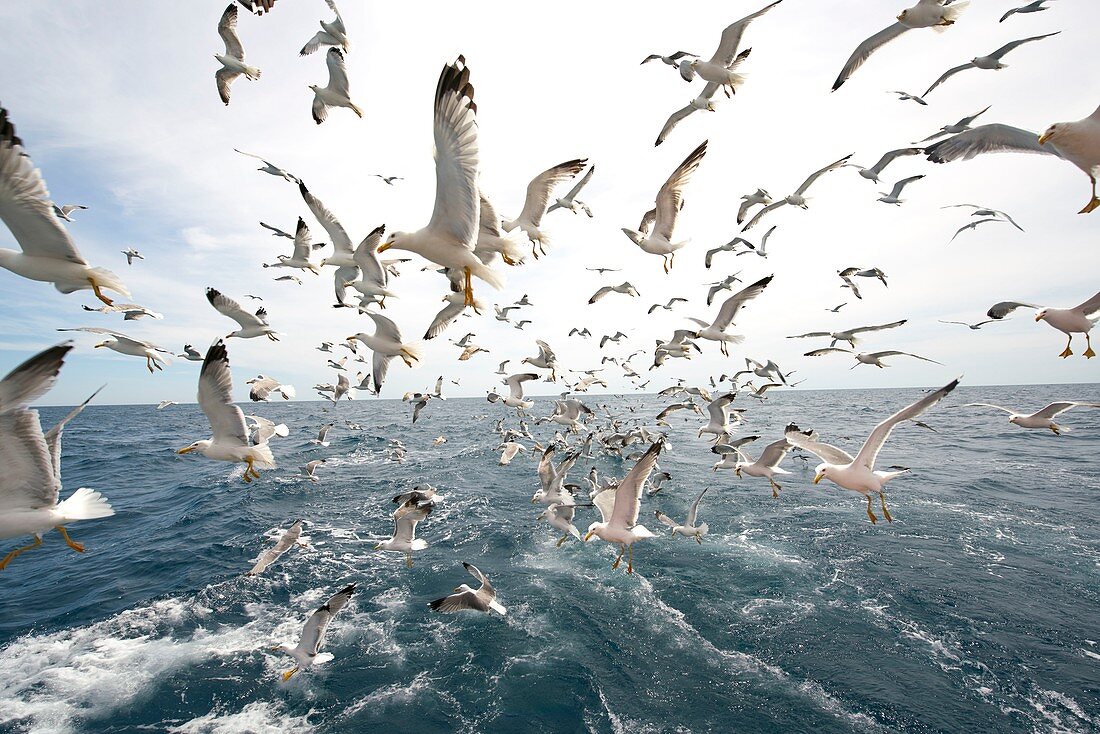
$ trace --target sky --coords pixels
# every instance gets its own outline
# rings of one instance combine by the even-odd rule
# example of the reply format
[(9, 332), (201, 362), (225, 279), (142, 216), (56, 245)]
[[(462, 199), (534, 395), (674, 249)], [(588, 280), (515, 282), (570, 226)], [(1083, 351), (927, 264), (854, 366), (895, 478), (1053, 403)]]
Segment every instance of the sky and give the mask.
[[(310, 85), (328, 81), (323, 52), (300, 58), (297, 51), (332, 14), (321, 0), (283, 0), (264, 18), (241, 12), (238, 29), (250, 63), (263, 69), (260, 81), (236, 80), (229, 107), (221, 105), (213, 79), (222, 47), (216, 28), (226, 2), (165, 3), (31, 0), (0, 5), (3, 104), (56, 201), (88, 205), (68, 228), (86, 259), (122, 275), (137, 302), (165, 315), (163, 320), (129, 322), (79, 309), (96, 303), (90, 292), (66, 295), (0, 270), (0, 373), (63, 338), (59, 327), (104, 326), (180, 351), (186, 342), (201, 350), (237, 326), (211, 308), (203, 295), (209, 285), (249, 305), (244, 293), (261, 294), (281, 341), (231, 339), (227, 344), (239, 398), (246, 398), (244, 380), (261, 372), (296, 386), (301, 399), (313, 399), (312, 384), (335, 381), (318, 343), (373, 329), (368, 317), (332, 306), (332, 268), (295, 284), (275, 282), (261, 264), (290, 249), (258, 226), (260, 219), (292, 232), (297, 216), (305, 216), (317, 242), (327, 239), (292, 184), (265, 174), (233, 148), (259, 154), (301, 177), (359, 242), (373, 227), (412, 231), (428, 223), (434, 195), (430, 104), (440, 69), (461, 52), (477, 92), (482, 190), (505, 217), (519, 213), (528, 180), (555, 163), (581, 157), (598, 167), (584, 194), (596, 217), (554, 211), (542, 223), (552, 239), (548, 257), (506, 270), (503, 292), (475, 283), (478, 299), (503, 306), (529, 294), (524, 331), (485, 316), (460, 319), (441, 337), (426, 343), (421, 368), (392, 364), (382, 398), (423, 389), (443, 374), (449, 396), (479, 396), (498, 385), (497, 363), (536, 355), (535, 338), (548, 340), (564, 369), (596, 368), (602, 356), (648, 350), (631, 363), (657, 391), (681, 377), (696, 384), (741, 367), (745, 356), (773, 359), (812, 389), (940, 385), (963, 373), (968, 384), (1096, 383), (1100, 360), (1058, 359), (1065, 337), (1025, 312), (976, 332), (937, 320), (979, 321), (994, 302), (1011, 299), (1069, 308), (1097, 292), (1099, 218), (1075, 214), (1088, 200), (1088, 180), (1076, 167), (1051, 157), (1004, 154), (940, 166), (914, 156), (893, 163), (879, 187), (845, 168), (813, 186), (808, 211), (785, 207), (744, 236), (754, 243), (774, 223), (768, 259), (722, 253), (708, 272), (703, 253), (735, 237), (738, 197), (761, 187), (783, 197), (813, 171), (849, 153), (864, 166), (990, 104), (981, 122), (1003, 122), (1034, 131), (1089, 115), (1100, 101), (1100, 75), (1091, 73), (1100, 3), (1058, 0), (1045, 12), (997, 20), (1016, 0), (977, 0), (947, 32), (912, 31), (880, 51), (836, 94), (828, 90), (855, 45), (891, 23), (905, 1), (787, 0), (750, 26), (744, 37), (746, 82), (736, 95), (684, 120), (659, 148), (652, 145), (666, 118), (700, 92), (665, 64), (638, 64), (648, 53), (687, 50), (709, 58), (725, 25), (764, 6), (763, 0), (692, 4), (690, 13), (664, 2), (546, 4), (341, 1), (340, 5), (353, 45), (347, 58), (352, 96), (366, 117), (336, 108), (320, 127), (310, 117)], [(143, 360), (93, 348), (99, 336), (75, 335), (77, 346), (45, 403), (73, 404), (106, 382), (100, 403), (193, 402), (199, 364), (176, 359), (163, 373), (148, 374)], [(774, 273), (769, 289), (743, 312), (733, 330), (747, 339), (723, 358), (714, 342), (702, 342), (704, 355), (648, 372), (654, 341), (718, 311), (705, 305), (706, 284), (738, 271), (746, 284)], [(670, 172), (705, 138), (707, 155), (688, 186), (676, 237), (691, 240), (665, 276), (660, 258), (640, 252), (619, 229), (636, 226)], [(848, 356), (801, 357), (828, 342), (785, 339), (787, 335), (903, 320), (907, 326), (868, 337), (860, 348), (906, 350), (943, 362), (943, 366), (899, 357), (888, 370), (852, 366)], [(418, 259), (403, 266), (387, 310), (409, 341), (418, 339), (440, 306), (447, 283)], [(927, 108), (898, 100), (889, 90), (923, 91), (945, 70), (1012, 40), (1054, 31), (1061, 35), (1014, 50), (1002, 72), (968, 70), (929, 95)], [(996, 222), (948, 240), (971, 217), (958, 203), (981, 204), (1010, 212), (1026, 231)], [(835, 273), (846, 266), (884, 269), (890, 286), (862, 280), (863, 301), (853, 299)], [(899, 208), (875, 200), (899, 178), (920, 174)], [(586, 301), (600, 286), (628, 280), (641, 297), (613, 295), (590, 307)], [(490, 352), (459, 363), (453, 340), (468, 332)], [(615, 393), (631, 386), (610, 363), (603, 375)], [(675, 296), (691, 302), (646, 316), (647, 307)], [(622, 330), (630, 338), (600, 351), (598, 337)], [(128, 267), (120, 251), (132, 245), (147, 257)], [(591, 328), (591, 341), (565, 336), (573, 326)], [(539, 382), (531, 394), (555, 394), (560, 387)], [(0, 227), (0, 247), (16, 247), (8, 229)], [(370, 173), (404, 176), (391, 188)], [(585, 267), (621, 268), (602, 277)]]

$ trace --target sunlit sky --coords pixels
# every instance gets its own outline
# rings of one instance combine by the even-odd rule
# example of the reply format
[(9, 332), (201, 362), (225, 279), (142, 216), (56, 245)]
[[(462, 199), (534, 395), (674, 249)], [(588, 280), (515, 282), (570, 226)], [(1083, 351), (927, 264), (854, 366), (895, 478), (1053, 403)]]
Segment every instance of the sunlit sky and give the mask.
[[(894, 162), (878, 187), (849, 168), (829, 175), (810, 189), (810, 210), (780, 209), (745, 236), (754, 243), (774, 223), (768, 258), (719, 254), (711, 271), (703, 269), (704, 252), (735, 237), (738, 198), (760, 186), (782, 197), (816, 169), (849, 153), (864, 166), (990, 104), (981, 122), (1003, 122), (1035, 131), (1089, 115), (1100, 101), (1100, 76), (1091, 72), (1100, 3), (1060, 0), (1047, 11), (996, 21), (1016, 0), (977, 0), (947, 32), (912, 31), (879, 52), (836, 94), (828, 90), (855, 45), (889, 24), (906, 3), (886, 1), (787, 0), (750, 27), (742, 44), (754, 50), (742, 68), (748, 79), (736, 96), (685, 120), (658, 149), (652, 144), (667, 117), (698, 93), (704, 82), (684, 83), (670, 66), (637, 63), (650, 52), (693, 51), (709, 58), (725, 25), (765, 5), (762, 0), (677, 5), (664, 2), (515, 4), (339, 2), (353, 45), (347, 60), (353, 96), (366, 118), (336, 108), (321, 127), (310, 118), (311, 85), (327, 83), (324, 53), (299, 58), (298, 50), (331, 14), (322, 0), (283, 0), (264, 18), (241, 11), (238, 32), (260, 81), (236, 80), (229, 108), (219, 101), (213, 76), (222, 47), (216, 28), (226, 2), (69, 1), (0, 4), (5, 107), (57, 202), (88, 205), (68, 227), (86, 259), (121, 274), (137, 302), (164, 314), (164, 320), (129, 322), (79, 309), (96, 303), (90, 292), (68, 295), (0, 270), (0, 371), (63, 339), (58, 327), (105, 326), (180, 352), (185, 342), (204, 348), (237, 327), (205, 302), (207, 285), (240, 300), (246, 292), (262, 295), (281, 342), (231, 339), (228, 348), (240, 397), (246, 380), (260, 371), (297, 386), (300, 398), (312, 399), (312, 384), (335, 380), (316, 344), (372, 329), (368, 317), (332, 308), (332, 268), (300, 285), (275, 282), (262, 266), (290, 247), (257, 226), (260, 219), (290, 231), (304, 215), (318, 241), (328, 241), (292, 184), (262, 173), (233, 147), (260, 154), (301, 177), (359, 242), (376, 225), (409, 231), (428, 223), (434, 196), (430, 103), (440, 68), (460, 52), (465, 55), (476, 90), (481, 150), (481, 187), (505, 217), (519, 213), (529, 178), (557, 162), (586, 156), (598, 169), (584, 195), (596, 218), (556, 211), (543, 221), (553, 240), (548, 257), (506, 270), (503, 292), (476, 284), (479, 299), (503, 305), (529, 294), (523, 332), (486, 316), (459, 320), (441, 337), (425, 344), (422, 368), (392, 365), (382, 397), (425, 388), (444, 374), (449, 396), (479, 396), (498, 384), (497, 363), (536, 355), (535, 338), (548, 340), (564, 369), (598, 368), (600, 357), (648, 350), (631, 363), (661, 390), (679, 376), (696, 383), (743, 365), (743, 357), (771, 358), (804, 380), (803, 389), (938, 385), (961, 373), (970, 384), (1095, 383), (1100, 360), (1058, 359), (1066, 338), (1025, 312), (976, 332), (937, 320), (979, 321), (992, 303), (1010, 298), (1066, 308), (1097, 292), (1099, 217), (1075, 214), (1088, 201), (1088, 179), (1070, 164), (1046, 156), (996, 155), (938, 167), (917, 156)], [(71, 404), (107, 382), (98, 403), (194, 401), (198, 364), (180, 360), (153, 376), (142, 360), (92, 348), (99, 337), (76, 335), (77, 347), (45, 402)], [(654, 341), (690, 324), (684, 317), (712, 318), (704, 284), (739, 270), (746, 283), (774, 273), (772, 286), (740, 316), (734, 331), (748, 338), (726, 358), (708, 341), (702, 356), (648, 372)], [(635, 225), (675, 166), (705, 138), (710, 150), (688, 187), (676, 237), (691, 240), (666, 277), (659, 258), (640, 252), (619, 230)], [(867, 337), (860, 348), (909, 350), (944, 366), (898, 357), (889, 369), (855, 368), (847, 355), (807, 359), (801, 354), (828, 342), (784, 339), (787, 335), (904, 319), (906, 327)], [(387, 310), (409, 340), (418, 339), (441, 304), (447, 283), (417, 260), (403, 266)], [(923, 91), (946, 69), (1016, 39), (1058, 30), (1062, 34), (1011, 52), (1005, 71), (965, 71), (929, 95), (927, 108), (898, 100), (889, 90)], [(1027, 232), (997, 222), (948, 240), (970, 217), (957, 203), (983, 204), (1010, 212)], [(847, 266), (883, 269), (890, 287), (862, 279), (864, 300), (855, 301), (834, 273)], [(626, 280), (642, 293), (586, 305), (596, 288)], [(907, 189), (900, 208), (875, 201), (899, 178), (928, 174)], [(452, 340), (468, 332), (490, 352), (461, 363)], [(646, 309), (675, 295), (691, 301), (647, 317)], [(603, 374), (614, 392), (630, 386), (611, 364)], [(620, 330), (630, 338), (600, 351), (598, 337)], [(147, 257), (128, 267), (120, 251), (132, 245)], [(566, 338), (572, 326), (588, 326), (594, 339)], [(370, 173), (405, 176), (391, 188)], [(7, 228), (0, 228), (0, 247), (16, 247)], [(622, 269), (603, 277), (584, 268), (598, 266)], [(556, 393), (560, 387), (540, 383), (532, 394)]]

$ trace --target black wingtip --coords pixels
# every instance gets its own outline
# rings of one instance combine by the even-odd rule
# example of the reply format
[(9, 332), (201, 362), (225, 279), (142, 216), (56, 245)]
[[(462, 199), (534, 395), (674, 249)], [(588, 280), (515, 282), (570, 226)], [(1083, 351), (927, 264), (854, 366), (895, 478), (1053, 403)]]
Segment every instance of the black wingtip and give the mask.
[(429, 601), (428, 605), (432, 610), (438, 611), (446, 599), (446, 597)]
[(207, 300), (213, 305), (214, 300), (222, 294), (215, 289), (211, 287), (207, 287), (205, 292)]
[(203, 362), (200, 372), (200, 374), (205, 373), (209, 366), (218, 362), (223, 361), (228, 365), (228, 355), (223, 339), (218, 339), (209, 348)]
[(349, 595), (353, 594), (357, 586), (355, 582), (352, 582), (339, 591), (338, 594), (345, 594)]

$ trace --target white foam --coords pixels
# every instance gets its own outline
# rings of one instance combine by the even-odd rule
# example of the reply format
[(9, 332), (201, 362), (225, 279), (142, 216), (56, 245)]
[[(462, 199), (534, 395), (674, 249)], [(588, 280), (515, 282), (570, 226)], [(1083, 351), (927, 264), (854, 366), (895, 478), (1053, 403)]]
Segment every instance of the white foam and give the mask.
[(294, 716), (285, 712), (276, 704), (258, 701), (246, 705), (241, 711), (234, 713), (222, 713), (216, 710), (208, 714), (191, 720), (167, 731), (180, 734), (282, 734), (291, 730), (297, 734), (306, 734), (315, 730), (315, 726), (310, 723), (308, 718), (312, 711), (302, 716)]

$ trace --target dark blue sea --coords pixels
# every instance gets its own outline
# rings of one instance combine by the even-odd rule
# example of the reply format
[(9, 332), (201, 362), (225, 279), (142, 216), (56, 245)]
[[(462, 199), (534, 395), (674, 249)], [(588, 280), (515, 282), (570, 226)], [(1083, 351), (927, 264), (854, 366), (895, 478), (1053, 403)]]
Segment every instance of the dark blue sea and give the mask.
[[(477, 399), (431, 402), (413, 427), (407, 406), (396, 401), (260, 404), (255, 411), (290, 425), (291, 435), (272, 444), (280, 465), (249, 487), (230, 466), (173, 451), (209, 434), (197, 406), (91, 406), (64, 434), (64, 495), (84, 485), (107, 494), (118, 515), (69, 526), (88, 551), (74, 554), (54, 532), (0, 573), (0, 731), (9, 732), (831, 732), (1100, 732), (1100, 413), (1083, 409), (1060, 416), (1066, 435), (1017, 429), (1002, 414), (953, 408), (976, 399), (1036, 409), (1055, 399), (1100, 400), (1098, 386), (960, 388), (924, 418), (937, 433), (909, 424), (894, 432), (879, 461), (914, 469), (889, 487), (893, 523), (869, 524), (862, 498), (825, 482), (812, 486), (813, 464), (789, 458), (782, 496), (774, 500), (765, 481), (712, 473), (708, 441), (694, 437), (703, 419), (677, 412), (661, 464), (674, 477), (656, 497), (643, 499), (643, 521), (656, 533), (655, 508), (680, 519), (701, 487), (711, 487), (699, 514), (711, 529), (702, 544), (664, 534), (635, 546), (635, 575), (610, 569), (615, 550), (602, 542), (556, 546), (557, 533), (537, 520), (535, 463), (530, 453), (499, 467), (495, 420), (515, 412)], [(915, 389), (770, 393), (767, 403), (737, 398), (749, 411), (739, 434), (761, 434), (753, 455), (791, 420), (854, 452), (877, 421), (922, 394)], [(352, 602), (333, 621), (326, 648), (336, 659), (285, 684), (278, 679), (289, 660), (268, 648), (296, 638), (310, 612), (349, 581), (359, 585)], [(426, 481), (447, 495), (417, 533), (429, 543), (408, 570), (401, 555), (372, 550), (375, 539), (390, 534), (391, 496)], [(509, 615), (438, 615), (425, 605), (465, 581), (464, 560), (489, 574)], [(259, 579), (243, 576), (272, 533), (303, 517), (313, 550), (292, 550)], [(629, 425), (649, 424), (670, 398), (590, 396), (588, 405), (606, 404)], [(601, 474), (621, 475), (631, 463), (602, 456), (578, 462), (568, 479), (580, 482), (594, 460)], [(326, 457), (315, 484), (296, 477), (299, 464)], [(308, 444), (320, 425), (337, 420), (328, 449)], [(392, 437), (409, 447), (405, 463), (388, 461), (384, 450)], [(553, 403), (539, 398), (532, 413), (546, 416)], [(584, 531), (595, 511), (581, 509), (577, 523)], [(545, 443), (554, 430), (531, 425)], [(47, 425), (64, 411), (42, 410)]]

